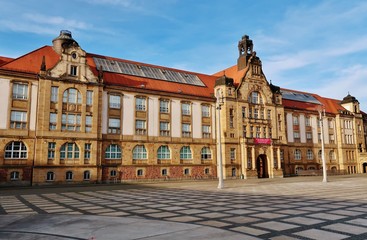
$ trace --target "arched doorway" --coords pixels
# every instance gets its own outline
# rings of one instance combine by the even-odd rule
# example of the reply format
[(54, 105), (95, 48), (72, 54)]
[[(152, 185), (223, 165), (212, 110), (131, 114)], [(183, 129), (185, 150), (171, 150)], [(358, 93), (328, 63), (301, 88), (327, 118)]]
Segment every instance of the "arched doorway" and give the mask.
[(366, 162), (362, 164), (363, 172), (363, 173), (367, 173), (367, 162)]
[(267, 158), (265, 154), (260, 154), (262, 155), (259, 155), (256, 161), (256, 167), (258, 175), (258, 178), (269, 178), (268, 170), (267, 165)]

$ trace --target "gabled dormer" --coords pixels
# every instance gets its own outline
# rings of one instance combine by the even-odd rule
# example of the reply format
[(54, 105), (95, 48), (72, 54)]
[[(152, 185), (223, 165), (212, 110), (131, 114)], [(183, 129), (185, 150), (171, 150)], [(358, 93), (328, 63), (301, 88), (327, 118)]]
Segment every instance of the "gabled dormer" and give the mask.
[[(85, 82), (89, 82), (93, 83), (98, 82), (98, 77), (93, 74), (88, 65), (86, 59), (86, 53), (72, 37), (71, 32), (66, 30), (61, 30), (59, 36), (53, 40), (53, 47), (54, 51), (60, 55), (60, 59), (58, 63), (51, 69), (44, 73), (49, 77), (61, 80), (78, 81)], [(41, 74), (47, 64), (47, 63), (43, 62), (41, 68)]]

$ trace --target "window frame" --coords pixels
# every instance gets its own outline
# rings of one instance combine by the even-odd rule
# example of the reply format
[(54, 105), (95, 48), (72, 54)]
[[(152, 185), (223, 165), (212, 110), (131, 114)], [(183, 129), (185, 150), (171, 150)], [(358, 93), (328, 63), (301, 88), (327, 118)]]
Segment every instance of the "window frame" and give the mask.
[(147, 108), (146, 107), (146, 97), (136, 97), (135, 100), (135, 110), (138, 111), (143, 111), (145, 112)]
[(60, 148), (60, 160), (70, 160), (79, 159), (80, 157), (80, 150), (78, 145), (74, 142), (65, 142)]
[(136, 145), (133, 149), (132, 153), (133, 160), (147, 160), (148, 156), (147, 149), (146, 151), (145, 145)]
[(169, 149), (168, 145), (162, 145), (158, 148), (157, 153), (157, 159), (171, 159), (171, 155), (170, 148)]
[(109, 160), (122, 159), (122, 148), (117, 144), (112, 144), (108, 145), (105, 151), (105, 152), (104, 156), (106, 160)]
[(10, 116), (10, 128), (13, 129), (26, 129), (28, 124), (28, 115), (27, 111), (24, 111), (12, 110)]
[(27, 100), (28, 98), (28, 83), (26, 83), (14, 82), (12, 88), (12, 98), (18, 100)]
[(21, 141), (12, 141), (7, 144), (6, 143), (4, 154), (4, 159), (28, 159), (28, 153), (27, 146)]
[(211, 147), (206, 147), (208, 146), (204, 147), (201, 150), (201, 159), (204, 160), (212, 160), (212, 152), (210, 148)]
[(182, 146), (180, 150), (180, 159), (187, 160), (192, 160), (192, 152), (190, 146)]

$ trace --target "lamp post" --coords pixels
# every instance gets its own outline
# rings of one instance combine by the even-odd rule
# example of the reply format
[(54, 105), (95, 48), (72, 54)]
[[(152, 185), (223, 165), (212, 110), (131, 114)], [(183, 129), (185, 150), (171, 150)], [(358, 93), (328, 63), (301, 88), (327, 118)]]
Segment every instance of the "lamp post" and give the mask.
[(323, 118), (322, 113), (323, 113), (325, 117), (325, 109), (324, 109), (321, 107), (318, 108), (319, 115), (319, 119), (321, 131), (321, 144), (322, 150), (321, 148), (322, 153), (322, 157), (323, 171), (323, 182), (326, 183), (327, 181), (327, 175), (326, 162), (325, 157), (324, 140), (324, 133), (323, 122)]
[(222, 189), (224, 187), (223, 174), (222, 152), (221, 139), (221, 123), (220, 119), (221, 119), (220, 113), (222, 105), (224, 104), (223, 99), (223, 93), (221, 89), (218, 89), (216, 99), (217, 97), (217, 104), (216, 108), (218, 113), (218, 132), (217, 136), (218, 140), (218, 170), (219, 178), (218, 189)]

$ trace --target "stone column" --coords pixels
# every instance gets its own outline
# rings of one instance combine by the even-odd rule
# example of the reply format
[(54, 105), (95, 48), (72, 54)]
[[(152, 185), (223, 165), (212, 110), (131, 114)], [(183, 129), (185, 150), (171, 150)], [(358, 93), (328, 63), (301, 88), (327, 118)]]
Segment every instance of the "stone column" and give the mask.
[(277, 165), (277, 169), (280, 170), (281, 170), (281, 161), (280, 148), (277, 148), (277, 161), (278, 161)]
[(255, 148), (253, 145), (251, 148), (252, 163), (252, 170), (255, 170), (256, 169), (255, 154)]
[(274, 150), (273, 145), (271, 145), (270, 150), (271, 151), (270, 156), (270, 166), (268, 167), (269, 173), (269, 178), (274, 178)]
[(246, 162), (247, 156), (247, 148), (245, 144), (243, 143), (241, 143), (241, 169), (244, 179), (246, 178), (247, 160)]

